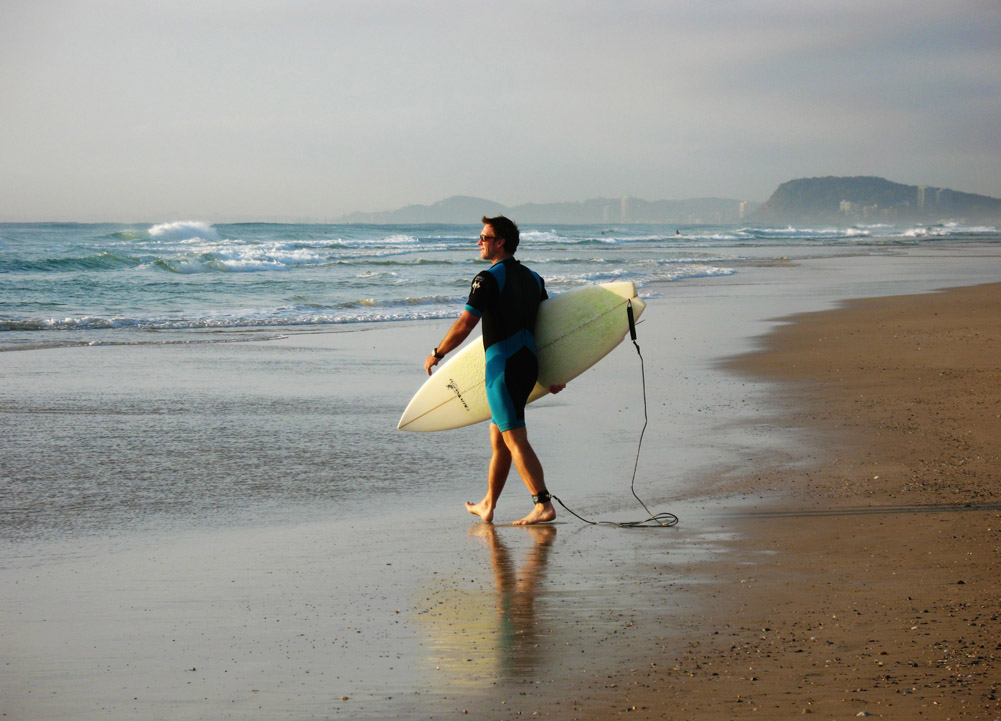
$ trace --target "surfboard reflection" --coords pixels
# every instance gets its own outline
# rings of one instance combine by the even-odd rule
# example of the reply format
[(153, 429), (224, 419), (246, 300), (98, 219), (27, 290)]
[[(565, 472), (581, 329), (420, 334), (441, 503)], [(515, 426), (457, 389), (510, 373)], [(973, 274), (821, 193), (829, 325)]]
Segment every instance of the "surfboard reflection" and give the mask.
[[(531, 678), (541, 662), (544, 649), (541, 637), (549, 633), (544, 617), (537, 607), (550, 550), (556, 538), (557, 527), (545, 525), (498, 529), (491, 524), (475, 524), (469, 531), (470, 538), (481, 541), (489, 553), (492, 587), (475, 586), (476, 579), (457, 582), (450, 588), (441, 588), (428, 600), (433, 604), (420, 620), (428, 629), (432, 647), (429, 659), (438, 673), (445, 672), (444, 682), (461, 686), (480, 686), (495, 683), (499, 680)], [(503, 535), (526, 533), (531, 540), (527, 548), (512, 551)]]

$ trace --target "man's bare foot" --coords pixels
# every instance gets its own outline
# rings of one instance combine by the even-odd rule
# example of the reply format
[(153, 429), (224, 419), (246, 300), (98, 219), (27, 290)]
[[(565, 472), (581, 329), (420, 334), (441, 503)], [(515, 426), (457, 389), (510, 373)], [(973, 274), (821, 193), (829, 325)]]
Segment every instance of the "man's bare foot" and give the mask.
[(555, 511), (551, 503), (548, 502), (544, 503), (537, 503), (532, 512), (522, 519), (515, 521), (513, 525), (531, 525), (551, 521), (555, 519), (556, 515)]
[(494, 511), (492, 506), (489, 506), (486, 500), (476, 504), (466, 501), (465, 506), (468, 512), (481, 518), (484, 522), (488, 523), (492, 522)]

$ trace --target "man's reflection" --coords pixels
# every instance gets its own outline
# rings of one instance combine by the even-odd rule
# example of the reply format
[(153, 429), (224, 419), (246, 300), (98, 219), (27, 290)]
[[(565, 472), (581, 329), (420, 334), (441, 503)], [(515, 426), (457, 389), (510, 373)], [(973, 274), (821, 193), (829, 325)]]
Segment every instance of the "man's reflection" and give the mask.
[[(558, 531), (552, 524), (498, 529), (492, 524), (478, 524), (471, 526), (469, 537), (488, 548), (493, 590), (473, 586), (479, 579), (453, 580), (454, 585), (450, 590), (443, 578), (436, 583), (437, 588), (426, 600), (430, 605), (419, 617), (420, 622), (428, 627), (434, 650), (432, 659), (436, 670), (448, 672), (448, 677), (439, 679), (445, 683), (476, 686), (491, 684), (501, 679), (533, 676), (542, 652), (540, 640), (547, 626), (537, 616), (537, 603), (550, 549)], [(526, 549), (512, 552), (503, 537), (523, 539), (522, 533), (528, 534), (532, 541)]]
[(493, 524), (478, 524), (470, 528), (470, 535), (477, 535), (485, 541), (491, 552), (491, 562), (496, 590), (496, 605), (498, 624), (498, 655), (501, 673), (505, 676), (516, 676), (532, 674), (540, 653), (540, 630), (536, 612), (536, 601), (540, 583), (544, 576), (549, 550), (554, 542), (557, 529), (551, 525), (526, 526), (525, 531), (532, 535), (534, 542), (527, 552), (520, 566), (516, 565), (508, 548)]

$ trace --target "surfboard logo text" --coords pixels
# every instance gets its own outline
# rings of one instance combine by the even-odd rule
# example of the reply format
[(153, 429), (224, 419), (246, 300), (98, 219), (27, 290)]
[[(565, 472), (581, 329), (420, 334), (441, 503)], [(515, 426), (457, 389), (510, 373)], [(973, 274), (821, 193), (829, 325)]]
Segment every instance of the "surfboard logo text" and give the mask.
[(461, 392), (458, 387), (454, 379), (450, 379), (447, 388), (452, 391), (461, 403), (466, 410), (469, 411), (469, 407), (463, 397)]

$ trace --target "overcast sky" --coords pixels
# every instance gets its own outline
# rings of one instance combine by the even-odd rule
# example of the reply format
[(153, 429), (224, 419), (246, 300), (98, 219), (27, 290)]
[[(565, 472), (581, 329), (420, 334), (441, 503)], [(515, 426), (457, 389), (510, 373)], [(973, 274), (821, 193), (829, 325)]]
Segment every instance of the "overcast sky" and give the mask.
[(633, 196), (651, 200), (714, 196), (764, 201), (786, 179), (827, 175), (868, 175), (1001, 197), (1001, 7), (996, 0), (836, 0), (269, 0), (0, 0), (0, 220), (177, 220), (332, 219), (346, 212), (387, 210), (463, 193), (512, 204)]

